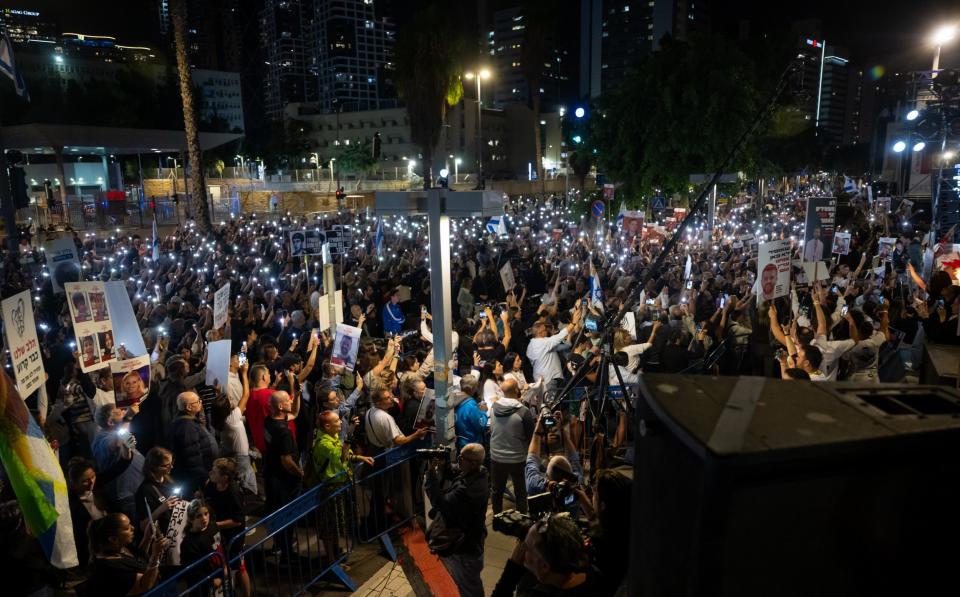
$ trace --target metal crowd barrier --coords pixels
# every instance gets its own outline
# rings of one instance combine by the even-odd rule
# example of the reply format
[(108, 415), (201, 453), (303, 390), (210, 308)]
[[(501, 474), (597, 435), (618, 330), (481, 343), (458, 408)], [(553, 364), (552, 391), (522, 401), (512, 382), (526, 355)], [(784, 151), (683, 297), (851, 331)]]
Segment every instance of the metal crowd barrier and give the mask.
[[(223, 553), (233, 553), (238, 541), (247, 541), (243, 549), (228, 561), (229, 575), (222, 567), (203, 573), (222, 553), (217, 550), (183, 568), (144, 595), (148, 597), (174, 597), (221, 595), (225, 597), (241, 594), (233, 571), (239, 569), (242, 561), (248, 575), (253, 595), (299, 595), (325, 577), (336, 579), (353, 593), (358, 587), (341, 566), (358, 542), (367, 543), (380, 540), (393, 561), (398, 557), (388, 534), (411, 521), (414, 516), (410, 463), (415, 455), (412, 444), (390, 450), (377, 456), (374, 467), (357, 466), (355, 482), (338, 483), (336, 479), (311, 488), (286, 505), (262, 518), (223, 548)], [(321, 564), (324, 537), (331, 541), (335, 534), (336, 554)], [(219, 579), (220, 587), (212, 586)]]

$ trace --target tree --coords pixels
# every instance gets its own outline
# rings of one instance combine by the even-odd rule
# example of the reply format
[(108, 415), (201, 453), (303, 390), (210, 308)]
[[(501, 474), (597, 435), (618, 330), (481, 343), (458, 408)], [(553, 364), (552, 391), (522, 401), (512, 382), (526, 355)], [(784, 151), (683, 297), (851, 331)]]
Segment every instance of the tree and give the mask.
[(521, 50), (521, 65), (528, 87), (528, 94), (532, 115), (534, 142), (534, 165), (538, 180), (543, 180), (541, 131), (540, 125), (541, 97), (540, 93), (544, 64), (547, 59), (547, 36), (556, 23), (558, 13), (555, 3), (548, 0), (527, 0), (522, 7), (524, 28), (523, 43)]
[[(611, 178), (624, 183), (630, 194), (649, 194), (655, 187), (669, 193), (688, 189), (690, 173), (710, 173), (719, 166), (741, 133), (749, 128), (759, 109), (763, 95), (751, 61), (727, 40), (709, 36), (691, 35), (688, 43), (665, 38), (660, 50), (650, 54), (622, 81), (621, 85), (601, 101), (599, 108), (591, 117), (591, 142), (598, 151), (598, 166)], [(758, 144), (755, 139), (739, 156), (733, 168), (750, 172), (758, 161)]]
[(568, 163), (570, 167), (579, 181), (579, 186), (582, 192), (585, 185), (585, 181), (593, 165), (593, 160), (590, 150), (586, 149), (580, 149), (571, 152), (568, 158)]
[(361, 181), (376, 168), (378, 162), (373, 155), (372, 145), (370, 141), (358, 139), (349, 145), (344, 145), (336, 158), (336, 163), (341, 172), (356, 174)]
[(463, 34), (458, 28), (465, 19), (458, 19), (457, 8), (435, 0), (419, 10), (416, 17), (399, 33), (396, 48), (396, 69), (395, 78), (399, 96), (404, 101), (410, 122), (411, 138), (421, 149), (424, 165), (424, 188), (429, 190), (433, 179), (432, 169), (434, 153), (439, 141), (448, 103), (448, 96), (456, 96), (461, 68), (460, 58), (465, 44)]
[(200, 150), (198, 125), (191, 82), (191, 72), (187, 52), (187, 17), (185, 0), (172, 0), (171, 5), (171, 14), (174, 30), (175, 50), (185, 133), (190, 166), (189, 179), (189, 186), (192, 197), (192, 205), (200, 231), (205, 234), (211, 232), (211, 224), (203, 177), (202, 159)]

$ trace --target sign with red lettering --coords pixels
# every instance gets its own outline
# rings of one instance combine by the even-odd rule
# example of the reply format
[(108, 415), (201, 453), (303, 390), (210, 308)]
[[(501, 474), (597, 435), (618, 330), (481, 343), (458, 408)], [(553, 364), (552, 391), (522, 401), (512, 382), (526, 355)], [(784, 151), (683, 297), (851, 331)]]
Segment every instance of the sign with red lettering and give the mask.
[(31, 294), (26, 290), (2, 301), (2, 313), (7, 345), (9, 349), (19, 393), (25, 399), (42, 385), (45, 381), (43, 364), (34, 319)]

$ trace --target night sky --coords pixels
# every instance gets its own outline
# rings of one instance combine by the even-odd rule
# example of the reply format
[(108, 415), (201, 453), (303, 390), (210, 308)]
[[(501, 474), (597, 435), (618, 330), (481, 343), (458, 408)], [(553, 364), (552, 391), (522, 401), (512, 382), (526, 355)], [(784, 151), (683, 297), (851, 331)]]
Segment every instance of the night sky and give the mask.
[[(711, 11), (715, 29), (735, 32), (740, 19), (750, 19), (752, 30), (782, 28), (795, 19), (818, 18), (822, 20), (828, 42), (848, 47), (853, 61), (867, 67), (882, 63), (887, 69), (928, 67), (934, 50), (926, 40), (937, 24), (951, 20), (960, 22), (960, 5), (954, 0), (917, 0), (892, 2), (888, 0), (809, 0), (792, 4), (762, 0), (711, 0)], [(154, 38), (154, 2), (146, 0), (16, 0), (2, 5), (36, 10), (57, 16), (63, 30), (113, 35), (124, 44), (150, 43)], [(960, 40), (952, 48), (944, 51), (944, 67), (960, 67)], [(406, 15), (414, 14), (418, 2), (407, 0), (391, 0)], [(522, 0), (487, 0), (489, 11), (518, 4)]]

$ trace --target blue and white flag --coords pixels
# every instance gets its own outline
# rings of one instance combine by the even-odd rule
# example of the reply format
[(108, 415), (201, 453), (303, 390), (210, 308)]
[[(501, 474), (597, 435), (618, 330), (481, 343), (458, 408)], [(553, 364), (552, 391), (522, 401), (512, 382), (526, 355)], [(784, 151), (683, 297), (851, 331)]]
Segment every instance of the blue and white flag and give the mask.
[(13, 51), (8, 37), (5, 33), (0, 40), (0, 71), (12, 80), (14, 83), (17, 94), (22, 98), (29, 102), (30, 98), (23, 78), (16, 66)]
[(602, 312), (604, 309), (603, 293), (600, 282), (591, 257), (590, 264), (590, 276), (589, 280), (590, 284), (590, 306)]
[(508, 234), (505, 222), (506, 215), (502, 215), (497, 217), (493, 217), (486, 223), (486, 230), (489, 234), (493, 234), (499, 236), (506, 235)]
[(154, 213), (153, 221), (152, 226), (152, 261), (158, 261), (160, 254), (160, 243), (157, 220), (156, 219), (156, 214)]
[(858, 189), (855, 181), (844, 175), (844, 185), (843, 189), (845, 193), (852, 194), (858, 194)]
[(616, 225), (618, 230), (622, 231), (624, 219), (626, 212), (625, 202), (622, 200), (616, 220)]
[(381, 249), (384, 238), (383, 224), (383, 220), (382, 216), (378, 219), (378, 223), (375, 235), (374, 243), (378, 254), (381, 252)]

